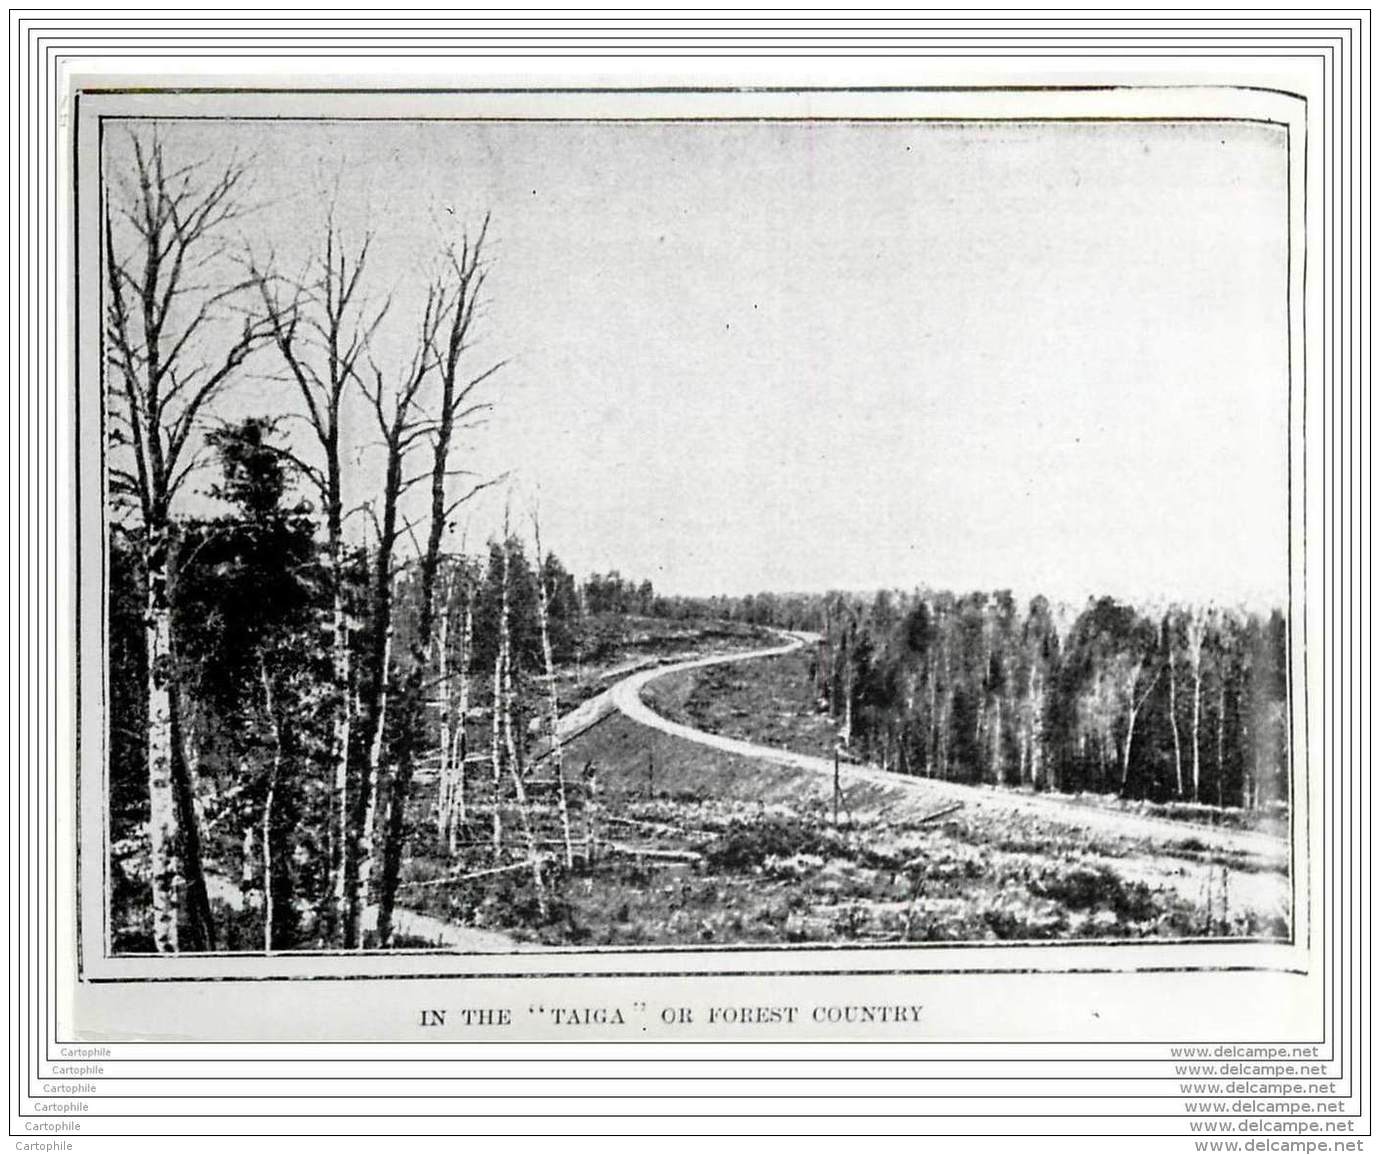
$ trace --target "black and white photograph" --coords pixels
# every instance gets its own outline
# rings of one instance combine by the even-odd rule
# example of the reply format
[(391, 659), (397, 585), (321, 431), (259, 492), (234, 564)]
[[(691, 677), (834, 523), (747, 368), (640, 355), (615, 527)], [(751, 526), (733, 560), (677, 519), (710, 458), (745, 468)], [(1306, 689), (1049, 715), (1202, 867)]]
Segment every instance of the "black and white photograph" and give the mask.
[(1247, 116), (697, 116), (520, 117), (398, 116), (205, 114), (192, 96), (167, 95), (153, 111), (100, 116), (79, 247), (97, 310), (82, 333), (83, 397), (100, 442), (84, 455), (82, 623), (100, 623), (81, 659), (101, 742), (82, 754), (82, 854), (101, 917), (82, 929), (85, 956), (430, 954), (700, 951), (1296, 941), (1297, 669), (1293, 194), (1288, 126)]

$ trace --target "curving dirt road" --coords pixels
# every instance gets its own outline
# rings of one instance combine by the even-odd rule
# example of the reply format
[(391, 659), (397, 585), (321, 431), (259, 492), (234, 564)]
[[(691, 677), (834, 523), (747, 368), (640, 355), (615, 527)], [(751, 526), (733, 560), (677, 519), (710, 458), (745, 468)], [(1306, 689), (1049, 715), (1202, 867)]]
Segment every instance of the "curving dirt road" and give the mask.
[[(914, 792), (941, 805), (952, 800), (973, 808), (1022, 814), (1117, 836), (1167, 842), (1194, 839), (1206, 849), (1251, 855), (1270, 863), (1287, 861), (1288, 847), (1286, 841), (1269, 833), (1221, 828), (1074, 803), (1051, 796), (898, 775), (873, 766), (842, 763), (839, 769), (841, 785), (866, 781), (893, 790)], [(607, 693), (607, 702), (633, 721), (692, 742), (733, 754), (825, 775), (831, 782), (835, 768), (832, 760), (698, 730), (658, 715), (640, 697), (642, 688), (659, 677), (713, 665), (741, 662), (789, 654), (815, 639), (815, 635), (782, 631), (792, 638), (787, 644), (738, 653), (712, 655), (638, 671), (618, 682)]]

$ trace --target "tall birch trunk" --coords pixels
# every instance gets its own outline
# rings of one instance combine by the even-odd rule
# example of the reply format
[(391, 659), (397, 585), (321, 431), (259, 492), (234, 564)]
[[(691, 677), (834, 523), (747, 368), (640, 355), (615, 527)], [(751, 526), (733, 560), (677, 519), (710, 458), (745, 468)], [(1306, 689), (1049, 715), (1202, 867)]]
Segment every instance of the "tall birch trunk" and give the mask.
[(170, 695), (172, 750), (172, 777), (179, 835), (179, 854), (185, 889), (185, 927), (181, 942), (182, 948), (195, 951), (215, 950), (216, 937), (204, 871), (200, 819), (196, 804), (195, 759), (191, 756), (181, 722), (181, 700), (175, 685)]
[(1138, 711), (1138, 707), (1134, 706), (1129, 707), (1125, 740), (1123, 745), (1122, 770), (1120, 792), (1124, 798), (1129, 780), (1129, 771), (1132, 747)]
[(377, 663), (382, 669), (380, 684), (373, 693), (368, 715), (370, 741), (367, 759), (361, 770), (356, 803), (358, 865), (349, 896), (347, 928), (350, 947), (358, 947), (362, 941), (359, 921), (363, 908), (368, 904), (375, 858), (378, 796), (386, 787), (384, 756), (384, 744), (389, 706), (388, 671), (391, 659), (392, 630), (390, 597), (389, 623), (386, 629)]
[(467, 721), (469, 710), (469, 689), (468, 666), (472, 642), (472, 606), (466, 585), (458, 661), (453, 672), (449, 660), (450, 618), (456, 582), (466, 580), (462, 577), (449, 582), (445, 599), (447, 608), (440, 621), (438, 674), (442, 691), (440, 798), (438, 802), (437, 823), (438, 835), (452, 857), (457, 853), (460, 830), (466, 819), (466, 760), (468, 756)]
[(544, 674), (548, 698), (550, 754), (557, 785), (558, 803), (563, 834), (566, 868), (572, 868), (574, 861), (571, 829), (566, 787), (563, 770), (563, 752), (560, 732), (559, 711), (552, 646), (550, 641), (548, 600), (539, 525), (534, 513), (533, 521), (538, 570), (537, 575), (539, 624), (544, 663)]
[(952, 653), (946, 635), (942, 644), (945, 691), (940, 716), (941, 720), (939, 730), (939, 765), (941, 778), (948, 780), (952, 777), (952, 721), (955, 693), (952, 665)]
[(331, 770), (330, 811), (326, 825), (329, 842), (329, 866), (332, 878), (329, 922), (333, 938), (344, 928), (346, 877), (346, 848), (350, 835), (348, 796), (353, 712), (350, 682), (350, 649), (345, 587), (338, 462), (332, 456), (328, 461), (330, 484), (327, 509), (329, 583), (331, 588), (331, 641), (332, 723), (329, 753)]
[(437, 791), (435, 819), (438, 838), (445, 843), (449, 838), (449, 826), (452, 809), (451, 797), (454, 778), (451, 757), (453, 706), (453, 691), (448, 652), (450, 642), (451, 590), (453, 581), (444, 581), (441, 595), (442, 611), (439, 617), (437, 643), (436, 674), (439, 697)]
[[(330, 686), (330, 734), (324, 767), (328, 882), (323, 898), (325, 939), (345, 945), (349, 880), (356, 868), (352, 844), (354, 829), (349, 799), (355, 743), (354, 735), (355, 699), (351, 685), (351, 656), (343, 542), (341, 415), (347, 386), (356, 379), (356, 368), (389, 306), (387, 302), (371, 317), (359, 295), (372, 238), (367, 234), (356, 253), (348, 253), (329, 209), (323, 242), (312, 278), (295, 281), (291, 300), (280, 300), (278, 285), (286, 279), (251, 266), (250, 275), (259, 292), (270, 333), (303, 402), (305, 417), (321, 448), (322, 464), (301, 466), (320, 494), (326, 531), (326, 562), (331, 601)], [(311, 338), (300, 337), (302, 329), (311, 332)]]
[(932, 654), (929, 660), (927, 676), (928, 686), (928, 723), (926, 736), (925, 777), (935, 777), (936, 769), (939, 727), (937, 678), (938, 674), (937, 658)]
[(155, 948), (161, 953), (175, 953), (179, 943), (178, 864), (176, 806), (173, 784), (173, 750), (171, 612), (168, 597), (168, 551), (166, 526), (149, 526), (147, 531), (146, 560), (147, 586), (145, 629), (147, 656), (147, 696), (148, 702), (146, 771), (149, 797), (149, 841), (152, 921)]
[(844, 637), (843, 659), (844, 665), (844, 699), (843, 742), (844, 748), (851, 748), (853, 731), (853, 666), (851, 648), (851, 633), (846, 625)]
[(273, 884), (273, 868), (274, 842), (273, 817), (275, 809), (277, 782), (281, 756), (280, 752), (275, 752), (262, 816), (261, 833), (263, 864), (263, 931), (264, 951), (271, 952), (274, 948), (274, 917), (276, 897)]
[(1177, 715), (1177, 681), (1174, 668), (1172, 649), (1168, 661), (1168, 671), (1169, 677), (1168, 686), (1169, 708), (1174, 755), (1176, 786), (1176, 795), (1181, 799), (1184, 795), (1184, 787), (1183, 764), (1180, 734)]
[[(423, 376), (434, 359), (440, 376), (440, 407), (431, 437), (430, 498), (427, 539), (420, 561), (418, 626), (412, 638), (408, 663), (399, 693), (396, 762), (387, 794), (379, 796), (384, 808), (382, 856), (378, 890), (378, 941), (384, 949), (391, 943), (393, 915), (407, 825), (407, 812), (421, 736), (425, 732), (426, 680), (435, 663), (436, 586), (440, 567), (443, 535), (453, 508), (469, 498), (447, 505), (447, 487), (452, 438), (466, 418), (490, 406), (469, 404), (470, 393), (501, 366), (496, 366), (465, 382), (458, 377), (459, 364), (466, 349), (484, 277), (480, 256), (488, 223), (487, 217), (473, 245), (467, 236), (461, 253), (447, 250), (453, 282), (449, 289), (442, 281), (432, 287), (422, 343), (414, 363)], [(443, 351), (434, 343), (444, 316), (449, 318)]]
[(1128, 701), (1126, 734), (1122, 754), (1122, 767), (1120, 793), (1124, 798), (1128, 787), (1130, 763), (1136, 724), (1139, 714), (1158, 682), (1160, 674), (1156, 673), (1138, 699), (1135, 692), (1143, 662), (1137, 662), (1133, 673), (1128, 681)]
[(373, 613), (367, 669), (368, 696), (364, 712), (365, 732), (369, 741), (366, 759), (360, 768), (351, 813), (351, 835), (346, 842), (346, 893), (344, 935), (346, 949), (358, 949), (362, 940), (360, 921), (363, 908), (367, 904), (373, 864), (376, 817), (376, 791), (382, 788), (381, 778), (389, 702), (389, 680), (393, 626), (393, 551), (397, 535), (397, 503), (401, 485), (402, 455), (390, 451), (384, 494), (384, 511), (373, 585)]
[(445, 488), (451, 438), (454, 429), (453, 374), (443, 382), (442, 416), (433, 443), (428, 534), (420, 562), (418, 623), (411, 644), (407, 670), (399, 697), (399, 719), (396, 763), (386, 801), (378, 906), (377, 936), (380, 948), (386, 949), (391, 943), (393, 915), (406, 829), (406, 817), (421, 734), (425, 731), (425, 681), (435, 663), (437, 602), (436, 590), (441, 561), (441, 550), (447, 515)]
[(267, 779), (261, 824), (261, 843), (263, 888), (263, 941), (265, 952), (274, 948), (274, 915), (275, 897), (273, 881), (275, 859), (277, 850), (275, 835), (275, 807), (278, 781), (283, 757), (283, 740), (278, 721), (271, 681), (265, 663), (260, 659), (260, 675), (265, 697), (265, 712), (268, 719), (274, 747)]
[(277, 694), (266, 662), (260, 657), (260, 676), (264, 692), (265, 712), (273, 743), (273, 751), (266, 777), (260, 832), (263, 886), (263, 941), (266, 952), (291, 945), (293, 929), (293, 882), (291, 868), (291, 844), (295, 798), (291, 776), (300, 765), (301, 753), (293, 717), (280, 709), (281, 697)]
[(1029, 688), (1030, 715), (1029, 719), (1030, 779), (1032, 787), (1038, 789), (1041, 784), (1044, 761), (1044, 679), (1038, 672), (1039, 657), (1032, 660)]
[(507, 632), (506, 627), (507, 606), (505, 585), (498, 651), (495, 662), (492, 684), (492, 726), (490, 751), (493, 782), (492, 839), (492, 854), (496, 865), (501, 861), (503, 845), (503, 823), (501, 810), (503, 781), (502, 774), (503, 746), (503, 712), (505, 707), (504, 676), (506, 665)]
[(459, 827), (467, 821), (466, 806), (466, 793), (469, 752), (468, 745), (468, 721), (470, 706), (469, 670), (473, 643), (473, 608), (471, 595), (467, 587), (462, 632), (459, 677), (459, 720), (455, 737), (456, 749), (455, 755), (456, 785), (453, 816), (451, 820), (450, 851), (453, 856), (456, 851)]
[(1225, 744), (1226, 700), (1226, 680), (1223, 659), (1218, 660), (1218, 709), (1216, 743), (1217, 767), (1217, 787), (1218, 807), (1225, 806)]
[(1197, 802), (1201, 800), (1201, 742), (1200, 737), (1202, 690), (1202, 680), (1200, 668), (1195, 666), (1191, 724), (1193, 801)]
[(1200, 616), (1194, 615), (1187, 624), (1187, 640), (1193, 683), (1191, 730), (1191, 755), (1193, 802), (1201, 802), (1201, 724), (1203, 679), (1202, 662), (1206, 628), (1205, 623)]
[(172, 614), (169, 521), (173, 501), (198, 461), (192, 439), (206, 411), (265, 335), (256, 320), (244, 315), (220, 329), (239, 289), (234, 281), (222, 281), (216, 257), (244, 212), (237, 200), (246, 170), (233, 161), (220, 170), (201, 161), (169, 160), (157, 128), (130, 131), (125, 177), (112, 180), (103, 222), (105, 385), (129, 455), (106, 463), (106, 480), (138, 501), (143, 523), (147, 585), (145, 612), (147, 723), (146, 776), (149, 794), (150, 906), (154, 947), (162, 954), (179, 949), (179, 873), (189, 882), (189, 930), (198, 948), (215, 943), (200, 861), (199, 833), (189, 771), (179, 753)]
[(504, 529), (503, 577), (500, 625), (501, 637), (501, 691), (504, 747), (519, 817), (532, 873), (540, 913), (544, 918), (547, 912), (540, 856), (535, 841), (521, 769), (519, 751), (514, 732), (513, 717), (516, 693), (513, 666), (510, 620), (511, 553), (509, 542), (508, 520), (505, 514)]
[(256, 835), (254, 825), (251, 820), (244, 825), (241, 837), (241, 854), (240, 897), (246, 911), (252, 909), (254, 903), (258, 901), (255, 869), (254, 865), (255, 857)]
[(1002, 750), (1003, 701), (999, 693), (995, 699), (991, 739), (991, 752), (992, 772), (994, 779), (998, 785), (1005, 785), (1005, 769)]

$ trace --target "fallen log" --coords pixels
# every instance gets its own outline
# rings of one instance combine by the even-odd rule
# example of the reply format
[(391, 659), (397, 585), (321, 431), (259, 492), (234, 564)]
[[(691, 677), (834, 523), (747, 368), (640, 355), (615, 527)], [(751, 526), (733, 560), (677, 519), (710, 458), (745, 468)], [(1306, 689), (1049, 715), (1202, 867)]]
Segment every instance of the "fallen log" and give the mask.
[(616, 853), (664, 861), (696, 864), (703, 861), (703, 855), (697, 852), (686, 850), (670, 850), (610, 842), (603, 842), (603, 847)]
[[(455, 884), (483, 877), (521, 870), (531, 870), (533, 860), (529, 858), (518, 862), (461, 874), (448, 875), (437, 879), (427, 880), (416, 880), (399, 884), (398, 890), (411, 888), (420, 889)], [(550, 856), (539, 855), (536, 860), (541, 861)]]
[(946, 816), (955, 812), (964, 806), (964, 802), (958, 802), (921, 817), (915, 820), (917, 825), (922, 825)]
[(604, 815), (604, 821), (615, 824), (636, 826), (662, 833), (700, 837), (716, 837), (713, 832), (689, 828), (676, 827), (668, 824), (611, 815)]

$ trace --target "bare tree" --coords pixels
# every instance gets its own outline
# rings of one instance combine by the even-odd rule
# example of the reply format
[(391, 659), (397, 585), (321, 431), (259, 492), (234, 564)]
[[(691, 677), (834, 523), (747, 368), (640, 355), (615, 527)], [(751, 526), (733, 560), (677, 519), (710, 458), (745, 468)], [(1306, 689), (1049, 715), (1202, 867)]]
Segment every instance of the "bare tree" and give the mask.
[(179, 950), (179, 877), (186, 883), (192, 949), (213, 949), (214, 933), (200, 856), (198, 824), (189, 767), (180, 749), (172, 606), (175, 561), (170, 518), (172, 503), (203, 458), (198, 426), (204, 413), (266, 336), (264, 328), (235, 307), (246, 283), (219, 274), (236, 224), (245, 214), (246, 165), (235, 158), (219, 166), (207, 159), (173, 163), (157, 130), (147, 137), (130, 133), (131, 168), (110, 166), (104, 230), (106, 301), (107, 373), (113, 443), (132, 455), (132, 468), (116, 465), (109, 474), (113, 494), (135, 498), (141, 521), (146, 582), (145, 637), (147, 648), (147, 774), (150, 808), (149, 837), (154, 944), (160, 953)]
[(400, 503), (408, 488), (421, 478), (407, 479), (406, 466), (411, 453), (430, 428), (420, 414), (419, 394), (433, 367), (433, 352), (444, 303), (434, 282), (427, 290), (415, 350), (407, 366), (391, 389), (386, 385), (384, 372), (371, 362), (369, 376), (361, 376), (361, 386), (377, 424), (386, 458), (379, 507), (369, 509), (375, 530), (375, 552), (370, 598), (371, 620), (365, 655), (363, 720), (367, 754), (359, 770), (350, 811), (350, 829), (344, 845), (344, 944), (351, 949), (361, 946), (361, 916), (369, 888), (374, 856), (377, 797), (383, 790), (384, 744), (389, 702), (391, 650), (394, 631), (394, 584), (397, 571), (395, 555), (403, 531)]
[(457, 509), (495, 481), (473, 483), (459, 498), (449, 500), (448, 481), (457, 471), (450, 467), (455, 435), (471, 427), (492, 405), (475, 399), (475, 392), (503, 366), (501, 361), (468, 378), (460, 373), (465, 354), (471, 350), (474, 322), (487, 272), (481, 258), (489, 221), (486, 217), (475, 239), (465, 236), (458, 251), (452, 247), (446, 254), (446, 268), (435, 294), (438, 322), (432, 336), (445, 335), (427, 355), (435, 363), (440, 379), (439, 409), (433, 421), (424, 426), (430, 437), (431, 467), (425, 478), (430, 484), (428, 533), (419, 568), (418, 625), (412, 636), (410, 664), (399, 696), (397, 762), (387, 803), (379, 897), (377, 930), (379, 946), (386, 947), (391, 939), (393, 912), (402, 854), (406, 810), (421, 736), (428, 674), (435, 664), (436, 590), (445, 530)]
[(342, 407), (372, 337), (390, 307), (390, 299), (371, 306), (361, 285), (373, 236), (367, 233), (356, 249), (347, 245), (329, 210), (320, 249), (300, 276), (287, 280), (251, 260), (251, 274), (258, 291), (274, 345), (301, 400), (307, 421), (321, 450), (319, 465), (282, 450), (318, 490), (325, 524), (327, 564), (331, 601), (331, 736), (329, 753), (331, 814), (326, 822), (332, 883), (328, 923), (331, 938), (342, 934), (345, 893), (345, 845), (349, 837), (348, 799), (353, 718), (349, 626), (344, 553), (342, 479)]
[[(499, 650), (495, 671), (494, 701), (495, 709), (495, 749), (494, 753), (495, 789), (495, 854), (501, 854), (501, 828), (498, 823), (502, 763), (506, 761), (527, 853), (540, 913), (545, 917), (547, 909), (540, 854), (535, 840), (521, 768), (519, 746), (515, 739), (513, 718), (516, 699), (510, 607), (512, 544), (508, 511), (505, 507), (503, 527), (502, 586), (499, 628)], [(497, 744), (501, 736), (502, 755)]]

